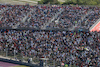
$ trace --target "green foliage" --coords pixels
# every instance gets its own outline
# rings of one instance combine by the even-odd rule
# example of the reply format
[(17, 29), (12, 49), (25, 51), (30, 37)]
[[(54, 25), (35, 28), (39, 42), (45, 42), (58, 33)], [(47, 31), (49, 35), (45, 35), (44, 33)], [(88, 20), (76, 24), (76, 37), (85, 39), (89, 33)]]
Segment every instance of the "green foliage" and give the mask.
[(42, 0), (37, 2), (39, 3), (37, 4), (49, 4), (47, 3), (54, 4), (59, 4), (61, 3), (57, 0)]
[(90, 3), (88, 0), (88, 4), (91, 5), (97, 5), (97, 1), (95, 0), (90, 0)]
[(63, 2), (58, 2), (58, 0), (42, 0), (37, 3), (39, 4), (49, 4), (47, 3), (52, 4), (67, 4), (67, 5), (71, 4), (76, 5), (76, 4), (83, 5), (100, 5), (100, 0), (65, 0), (65, 2), (61, 3)]
[(66, 0), (65, 3), (62, 4), (69, 4), (69, 3), (73, 4), (86, 5), (99, 5), (100, 4), (100, 0)]
[(38, 4), (43, 4), (43, 2), (42, 1), (38, 1)]

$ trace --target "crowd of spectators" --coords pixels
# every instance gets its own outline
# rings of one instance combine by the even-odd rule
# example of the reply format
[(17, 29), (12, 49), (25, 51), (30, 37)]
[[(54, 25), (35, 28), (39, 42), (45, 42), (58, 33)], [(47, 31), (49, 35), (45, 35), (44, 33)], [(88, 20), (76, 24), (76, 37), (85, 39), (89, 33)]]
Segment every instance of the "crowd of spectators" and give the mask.
[[(33, 27), (38, 28), (40, 28), (44, 26), (44, 24), (48, 23), (57, 12), (59, 12), (61, 7), (57, 6), (45, 6), (39, 5), (35, 6), (25, 5), (10, 5), (6, 4), (4, 5), (5, 4), (1, 5), (1, 10), (4, 9), (5, 9), (0, 16), (1, 16), (0, 21), (0, 26), (3, 27), (11, 27), (15, 26), (19, 23), (21, 24), (17, 26), (20, 27), (30, 27), (33, 28), (31, 27), (35, 28)], [(23, 23), (23, 18), (25, 20)], [(27, 17), (27, 14), (29, 16)], [(29, 14), (27, 13), (31, 13)], [(26, 17), (28, 18), (24, 18)]]
[(91, 11), (89, 13), (86, 17), (87, 18), (84, 18), (83, 22), (81, 24), (83, 28), (88, 29), (99, 19), (100, 15), (100, 8), (98, 7), (91, 7)]
[(0, 33), (0, 50), (6, 50), (4, 49), (8, 48), (8, 52), (10, 53), (14, 53), (15, 50), (17, 56), (17, 53), (23, 53), (23, 56), (29, 56), (34, 57), (45, 58), (45, 57), (52, 61), (54, 60), (59, 64), (64, 63), (69, 65), (72, 64), (70, 65), (75, 65), (79, 67), (83, 66), (84, 67), (91, 66), (95, 67), (99, 67), (100, 65), (100, 52), (99, 54), (100, 50), (100, 31), (99, 33), (95, 32), (78, 32), (68, 31), (70, 32), (62, 31), (38, 31), (26, 30), (28, 31), (24, 30), (20, 31), (12, 30), (5, 30), (7, 31), (1, 30)]
[(58, 16), (52, 23), (50, 23), (48, 27), (55, 28), (59, 28), (66, 29), (70, 28), (68, 29), (72, 28), (72, 27), (77, 25), (78, 29), (79, 27), (83, 28), (88, 29), (99, 19), (100, 15), (100, 7), (93, 7), (79, 6), (71, 7), (73, 6), (65, 6), (64, 9), (64, 11), (60, 14)]
[[(23, 23), (20, 21), (22, 21), (25, 16), (26, 16), (29, 11), (31, 11), (30, 8), (30, 6), (26, 5), (0, 5), (2, 6), (1, 9), (4, 9), (5, 8), (5, 9), (0, 16), (1, 16), (0, 21), (0, 27), (12, 27), (16, 25), (18, 23)], [(4, 8), (2, 8), (3, 6)]]
[[(33, 6), (27, 5), (16, 5), (0, 4), (0, 13), (1, 11), (0, 17), (1, 15), (0, 20), (0, 27), (13, 27), (17, 25), (18, 23), (20, 24), (16, 27), (22, 27), (37, 28), (42, 28), (52, 20), (52, 17), (53, 19), (55, 15), (62, 10), (63, 10), (62, 13), (57, 16), (57, 18), (55, 18), (53, 22), (48, 25), (47, 27), (52, 28), (59, 28), (66, 29), (71, 28), (76, 25), (79, 27), (82, 27), (88, 29), (98, 20), (96, 19), (99, 19), (100, 12), (100, 8), (98, 7), (81, 6), (67, 6), (69, 5), (65, 6), (47, 5), (37, 5)], [(89, 13), (84, 19), (83, 17), (88, 13)], [(83, 18), (83, 22), (82, 20)], [(24, 20), (26, 21), (23, 21)]]
[(30, 23), (29, 24), (25, 26), (30, 27), (32, 27), (41, 28), (51, 20), (55, 14), (61, 10), (61, 7), (57, 6), (43, 6), (39, 5), (41, 6), (35, 6), (35, 7), (29, 16), (30, 18), (29, 22), (28, 20), (25, 21)]
[[(87, 66), (99, 67), (100, 65), (100, 32), (85, 32), (65, 31), (41, 31), (23, 30), (0, 30), (0, 51), (5, 51), (7, 50), (10, 55), (13, 55), (15, 51), (16, 56), (18, 53), (23, 54), (23, 56), (31, 57), (47, 58), (51, 61), (55, 60), (56, 62), (57, 63), (61, 65), (62, 63), (70, 65), (74, 65), (72, 67), (75, 65), (79, 67), (89, 67)], [(0, 27), (13, 27), (17, 25), (19, 23), (18, 27), (40, 28), (44, 28), (42, 27), (47, 24), (55, 15), (63, 9), (64, 11), (60, 14), (59, 14), (55, 20), (46, 27), (54, 28), (58, 28), (67, 29), (71, 28), (76, 25), (79, 27), (89, 29), (99, 18), (100, 12), (100, 8), (98, 7), (79, 6), (64, 6), (40, 5), (31, 6), (29, 5), (14, 5), (0, 4)], [(84, 19), (84, 17), (85, 15), (87, 16)], [(89, 13), (88, 15), (87, 15), (86, 14)], [(82, 20), (83, 18), (83, 22)]]
[(64, 10), (61, 14), (60, 13), (56, 19), (59, 21), (57, 22), (56, 20), (52, 21), (54, 22), (50, 24), (49, 27), (58, 28), (66, 28), (64, 29), (69, 28), (73, 26), (79, 22), (81, 22), (81, 18), (85, 15), (86, 15), (86, 13), (90, 10), (89, 7), (81, 6), (66, 6), (65, 5)]

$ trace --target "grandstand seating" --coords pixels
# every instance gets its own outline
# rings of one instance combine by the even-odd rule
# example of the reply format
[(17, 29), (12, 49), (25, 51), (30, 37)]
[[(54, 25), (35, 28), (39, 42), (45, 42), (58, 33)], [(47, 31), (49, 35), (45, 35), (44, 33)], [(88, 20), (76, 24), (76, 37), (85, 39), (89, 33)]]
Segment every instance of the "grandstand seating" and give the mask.
[[(12, 27), (10, 28), (16, 27), (16, 29), (14, 28), (16, 30), (2, 29), (0, 29), (0, 51), (5, 51), (7, 47), (8, 51), (8, 55), (13, 55), (15, 50), (15, 54), (18, 55), (19, 53), (24, 55), (23, 56), (23, 57), (27, 56), (28, 57), (49, 58), (50, 62), (51, 61), (55, 60), (58, 64), (64, 63), (70, 65), (70, 64), (74, 65), (74, 64), (79, 67), (83, 66), (84, 67), (91, 66), (95, 67), (99, 67), (100, 65), (100, 53), (99, 55), (100, 49), (100, 32), (96, 32), (76, 31), (78, 32), (74, 31), (50, 31), (53, 29), (57, 29), (55, 28), (62, 29), (69, 29), (75, 26), (77, 28), (83, 28), (88, 29), (99, 19), (100, 15), (100, 7), (96, 7), (94, 6), (90, 7), (84, 6), (59, 6), (53, 5), (55, 6), (49, 5), (37, 5), (33, 6), (27, 5), (12, 5), (4, 4), (0, 5), (0, 28), (7, 27)], [(48, 25), (45, 27), (47, 28), (51, 28), (51, 30), (45, 31), (40, 31), (42, 30), (37, 31), (25, 29), (28, 28), (33, 28), (37, 29), (37, 28), (41, 29), (42, 28), (50, 21), (54, 18), (56, 14), (58, 14), (56, 18)], [(26, 28), (23, 30), (18, 30), (17, 28), (24, 28), (22, 27)], [(60, 12), (63, 8), (63, 10), (60, 14), (57, 12)], [(83, 18), (84, 16), (84, 20)]]

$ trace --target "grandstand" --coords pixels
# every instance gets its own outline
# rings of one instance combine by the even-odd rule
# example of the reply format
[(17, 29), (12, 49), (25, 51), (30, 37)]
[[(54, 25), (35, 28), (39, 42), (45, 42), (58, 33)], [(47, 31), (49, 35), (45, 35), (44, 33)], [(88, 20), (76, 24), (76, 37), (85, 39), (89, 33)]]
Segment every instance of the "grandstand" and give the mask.
[[(94, 6), (87, 6), (73, 5), (75, 6), (67, 5), (31, 5), (27, 4), (23, 5), (3, 4), (0, 4), (0, 55), (18, 61), (27, 63), (39, 65), (40, 61), (40, 58), (44, 58), (45, 59), (45, 63), (43, 65), (47, 67), (47, 66), (50, 67), (54, 66), (54, 67), (58, 66), (62, 66), (62, 67), (66, 66), (77, 67), (86, 67), (90, 66), (95, 67), (99, 67), (100, 65), (100, 41), (100, 32), (90, 32), (89, 30), (91, 26), (97, 22), (100, 16), (100, 7)], [(21, 0), (22, 1), (28, 2), (27, 1), (27, 0)]]

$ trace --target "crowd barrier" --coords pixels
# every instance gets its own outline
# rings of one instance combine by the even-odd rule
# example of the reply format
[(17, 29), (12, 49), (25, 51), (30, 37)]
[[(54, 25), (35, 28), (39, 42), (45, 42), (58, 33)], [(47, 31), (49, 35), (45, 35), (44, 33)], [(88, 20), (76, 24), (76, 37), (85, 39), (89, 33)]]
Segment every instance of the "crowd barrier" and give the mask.
[(0, 58), (0, 61), (10, 63), (21, 65), (23, 65), (31, 67), (41, 67), (43, 66), (34, 65), (36, 64), (26, 63), (21, 61), (17, 61), (8, 59)]
[[(70, 31), (72, 30), (67, 29), (63, 29), (55, 28), (48, 28), (44, 29), (36, 28), (28, 28), (24, 27), (20, 28), (20, 27), (15, 29), (10, 27), (0, 27), (0, 29), (7, 30), (5, 29), (14, 30), (28, 30), (41, 31)], [(81, 28), (77, 28), (72, 31), (80, 31), (88, 32), (90, 30), (82, 28)]]

